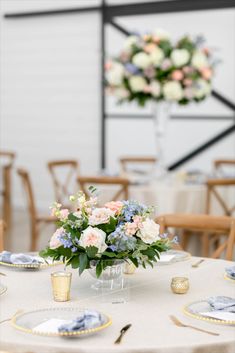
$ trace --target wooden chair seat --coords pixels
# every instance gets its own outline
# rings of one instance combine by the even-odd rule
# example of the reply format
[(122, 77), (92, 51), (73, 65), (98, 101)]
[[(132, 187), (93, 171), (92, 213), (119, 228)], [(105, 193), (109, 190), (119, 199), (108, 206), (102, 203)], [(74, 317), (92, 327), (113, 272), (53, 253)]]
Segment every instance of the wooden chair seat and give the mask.
[(204, 247), (205, 233), (207, 238), (209, 234), (217, 234), (221, 239), (225, 236), (225, 239), (213, 252), (209, 257), (216, 258), (221, 256), (224, 251), (226, 260), (232, 260), (233, 256), (233, 252), (235, 239), (235, 218), (224, 216), (201, 215), (179, 214), (166, 214), (168, 215), (163, 215), (156, 218), (156, 222), (160, 225), (160, 232), (162, 233), (166, 232), (168, 228), (185, 229), (187, 230), (201, 232), (201, 234), (197, 232), (197, 236), (201, 235), (202, 245)]

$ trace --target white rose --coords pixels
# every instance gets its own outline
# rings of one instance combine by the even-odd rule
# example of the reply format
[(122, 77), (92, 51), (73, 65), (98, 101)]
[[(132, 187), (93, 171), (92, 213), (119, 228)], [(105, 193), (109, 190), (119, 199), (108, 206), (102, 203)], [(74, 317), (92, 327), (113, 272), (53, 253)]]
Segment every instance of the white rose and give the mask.
[(170, 35), (169, 32), (168, 32), (161, 28), (158, 28), (154, 30), (153, 35), (157, 36), (160, 40), (168, 40), (170, 39)]
[(105, 242), (106, 237), (106, 233), (100, 229), (89, 226), (89, 227), (85, 229), (82, 233), (79, 241), (79, 245), (85, 248), (90, 246), (94, 246), (98, 248), (98, 253), (101, 253), (105, 251), (107, 247), (106, 243)]
[(176, 67), (180, 67), (184, 65), (188, 62), (190, 57), (190, 53), (185, 49), (176, 49), (172, 51), (171, 55), (171, 59), (173, 63)]
[(129, 96), (129, 91), (126, 89), (122, 87), (115, 89), (114, 94), (117, 98), (122, 99), (128, 98)]
[(166, 83), (165, 83), (163, 87), (163, 93), (166, 99), (166, 100), (170, 100), (177, 101), (183, 98), (183, 90), (180, 83), (176, 81), (170, 81)]
[(121, 85), (123, 79), (124, 73), (124, 69), (123, 65), (117, 62), (114, 62), (112, 65), (111, 69), (107, 71), (106, 76), (107, 77), (107, 81), (112, 85), (117, 85), (115, 86)]
[(149, 56), (150, 56), (151, 64), (152, 64), (156, 67), (160, 66), (164, 58), (164, 53), (162, 49), (157, 46), (156, 47), (152, 52), (151, 52)]
[(206, 80), (202, 79), (198, 79), (196, 82), (196, 85), (194, 89), (194, 96), (199, 99), (210, 94), (211, 90), (211, 85)]
[(145, 89), (144, 88), (147, 84), (147, 82), (143, 77), (139, 76), (133, 76), (129, 79), (129, 83), (132, 91), (135, 92), (141, 92)]
[(142, 224), (141, 228), (138, 232), (137, 234), (141, 239), (143, 241), (146, 243), (150, 244), (160, 239), (159, 234), (160, 226), (152, 220), (150, 219), (146, 219)]
[(151, 82), (150, 85), (151, 92), (154, 97), (158, 97), (161, 93), (161, 86), (159, 82), (155, 80)]
[(130, 50), (132, 46), (138, 43), (139, 39), (138, 37), (133, 35), (134, 36), (129, 36), (126, 40), (124, 44), (124, 48), (128, 50), (129, 48)]
[(143, 52), (140, 52), (133, 56), (132, 60), (133, 64), (142, 69), (144, 69), (151, 65), (151, 60), (149, 55)]
[(89, 217), (89, 225), (95, 226), (96, 225), (108, 223), (110, 219), (110, 217), (112, 217), (114, 216), (114, 212), (107, 208), (95, 208), (92, 212), (90, 216)]
[(196, 51), (193, 55), (192, 57), (192, 61), (191, 62), (193, 67), (197, 68), (195, 69), (200, 69), (204, 67), (207, 67), (208, 65), (208, 61), (207, 57), (204, 53), (200, 51)]

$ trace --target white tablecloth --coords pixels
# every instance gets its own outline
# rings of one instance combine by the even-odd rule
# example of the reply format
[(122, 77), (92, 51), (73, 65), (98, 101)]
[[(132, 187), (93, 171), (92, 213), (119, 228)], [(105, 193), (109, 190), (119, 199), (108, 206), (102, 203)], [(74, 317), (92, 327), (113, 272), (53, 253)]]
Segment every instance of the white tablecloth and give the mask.
[[(67, 353), (71, 352), (82, 353), (110, 353), (115, 352), (122, 353), (233, 353), (235, 349), (235, 342), (234, 327), (218, 325), (194, 319), (185, 315), (182, 310), (183, 306), (188, 303), (215, 295), (224, 295), (234, 297), (235, 291), (234, 283), (224, 279), (224, 268), (232, 264), (226, 261), (208, 259), (197, 268), (192, 268), (190, 264), (198, 259), (192, 258), (186, 261), (164, 266), (157, 265), (152, 269), (138, 269), (134, 275), (129, 275), (130, 285), (130, 298), (128, 303), (124, 304), (101, 303), (101, 299), (93, 297), (90, 287), (93, 280), (87, 272), (79, 278), (77, 271), (73, 270), (71, 301), (66, 303), (57, 303), (53, 301), (50, 280), (50, 274), (56, 268), (50, 268), (38, 271), (18, 271), (1, 267), (1, 271), (8, 275), (1, 279), (8, 287), (8, 291), (0, 297), (0, 320), (8, 318), (15, 313), (18, 309), (29, 310), (46, 307), (78, 306), (98, 309), (112, 317), (113, 323), (109, 328), (94, 335), (76, 339), (69, 339), (45, 337), (28, 334), (16, 330), (7, 322), (0, 324), (0, 333), (1, 349), (13, 352), (29, 352), (44, 353), (48, 352)], [(190, 277), (190, 291), (184, 295), (173, 294), (170, 289), (171, 278), (177, 275)], [(216, 332), (221, 334), (218, 336), (212, 336), (186, 328), (177, 327), (169, 320), (169, 315), (175, 315), (185, 323)], [(126, 334), (120, 347), (113, 344), (121, 328), (130, 322), (132, 326)]]

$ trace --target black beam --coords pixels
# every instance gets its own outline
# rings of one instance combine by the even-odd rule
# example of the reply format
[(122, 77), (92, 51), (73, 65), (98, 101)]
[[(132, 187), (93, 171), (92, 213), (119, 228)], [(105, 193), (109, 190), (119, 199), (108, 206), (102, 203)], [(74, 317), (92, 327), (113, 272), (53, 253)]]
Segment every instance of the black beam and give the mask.
[(105, 108), (105, 73), (104, 69), (105, 65), (105, 14), (106, 9), (105, 0), (102, 0), (102, 4), (101, 9), (102, 9), (101, 14), (101, 44), (101, 169), (105, 168), (106, 164), (106, 125), (105, 121), (106, 117)]
[(222, 103), (226, 106), (233, 110), (234, 112), (235, 110), (235, 104), (226, 98), (216, 91), (212, 90), (212, 96), (213, 96)]
[(170, 171), (177, 169), (177, 168), (185, 163), (189, 160), (195, 157), (199, 154), (213, 145), (225, 137), (234, 132), (235, 132), (235, 124), (233, 124), (233, 125), (226, 129), (209, 140), (192, 151), (179, 160), (169, 166), (168, 169)]
[[(235, 116), (220, 116), (202, 115), (172, 115), (171, 114), (170, 119), (177, 120), (223, 120), (235, 120)], [(117, 113), (113, 114), (107, 114), (107, 118), (112, 119), (151, 119), (154, 117), (150, 114), (126, 114), (124, 113), (120, 114)]]
[(31, 17), (46, 16), (59, 15), (70, 14), (87, 13), (99, 11), (101, 10), (101, 6), (96, 6), (92, 7), (78, 7), (72, 8), (56, 9), (37, 11), (20, 12), (8, 13), (4, 14), (4, 17), (10, 19), (12, 18), (17, 19)]
[(109, 23), (111, 25), (116, 29), (119, 31), (123, 34), (127, 36), (129, 36), (131, 33), (127, 30), (112, 20), (110, 20)]
[(235, 3), (234, 0), (177, 0), (171, 1), (156, 1), (130, 4), (116, 5), (107, 7), (107, 20), (116, 17), (127, 16), (144, 15), (158, 13), (156, 14), (164, 13), (181, 12), (188, 11), (205, 10), (218, 9), (231, 8), (235, 7)]

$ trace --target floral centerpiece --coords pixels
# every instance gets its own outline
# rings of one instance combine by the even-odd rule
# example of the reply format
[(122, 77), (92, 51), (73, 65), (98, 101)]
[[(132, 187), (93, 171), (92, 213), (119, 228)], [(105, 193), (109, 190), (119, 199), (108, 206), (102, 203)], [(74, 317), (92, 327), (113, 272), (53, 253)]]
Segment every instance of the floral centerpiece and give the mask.
[(160, 101), (164, 100), (176, 102), (180, 104), (186, 104), (192, 101), (200, 101), (206, 98), (211, 92), (211, 82), (214, 72), (214, 64), (210, 50), (203, 45), (204, 41), (201, 37), (193, 39), (188, 36), (184, 36), (174, 43), (171, 39), (170, 36), (166, 31), (158, 29), (152, 33), (141, 35), (133, 35), (128, 37), (119, 56), (107, 62), (105, 66), (106, 70), (106, 84), (109, 93), (113, 94), (121, 101), (129, 101), (136, 100), (140, 105), (144, 106), (147, 101), (151, 100)]
[(103, 207), (97, 207), (97, 197), (91, 196), (88, 200), (83, 193), (81, 191), (75, 196), (69, 198), (74, 203), (76, 211), (70, 213), (68, 209), (62, 209), (60, 204), (55, 203), (52, 208), (52, 214), (58, 218), (58, 228), (52, 236), (48, 247), (39, 254), (44, 257), (50, 257), (54, 260), (63, 260), (66, 265), (70, 265), (74, 268), (79, 268), (79, 275), (85, 270), (91, 268), (91, 263), (95, 262), (96, 270), (96, 276), (99, 277), (106, 266), (112, 266), (115, 260), (130, 260), (137, 268), (140, 264), (145, 268), (147, 264), (152, 265), (159, 257), (160, 253), (170, 248), (170, 240), (164, 235), (159, 235), (159, 226), (150, 218), (153, 208), (138, 203), (134, 201), (114, 201), (106, 203)]

